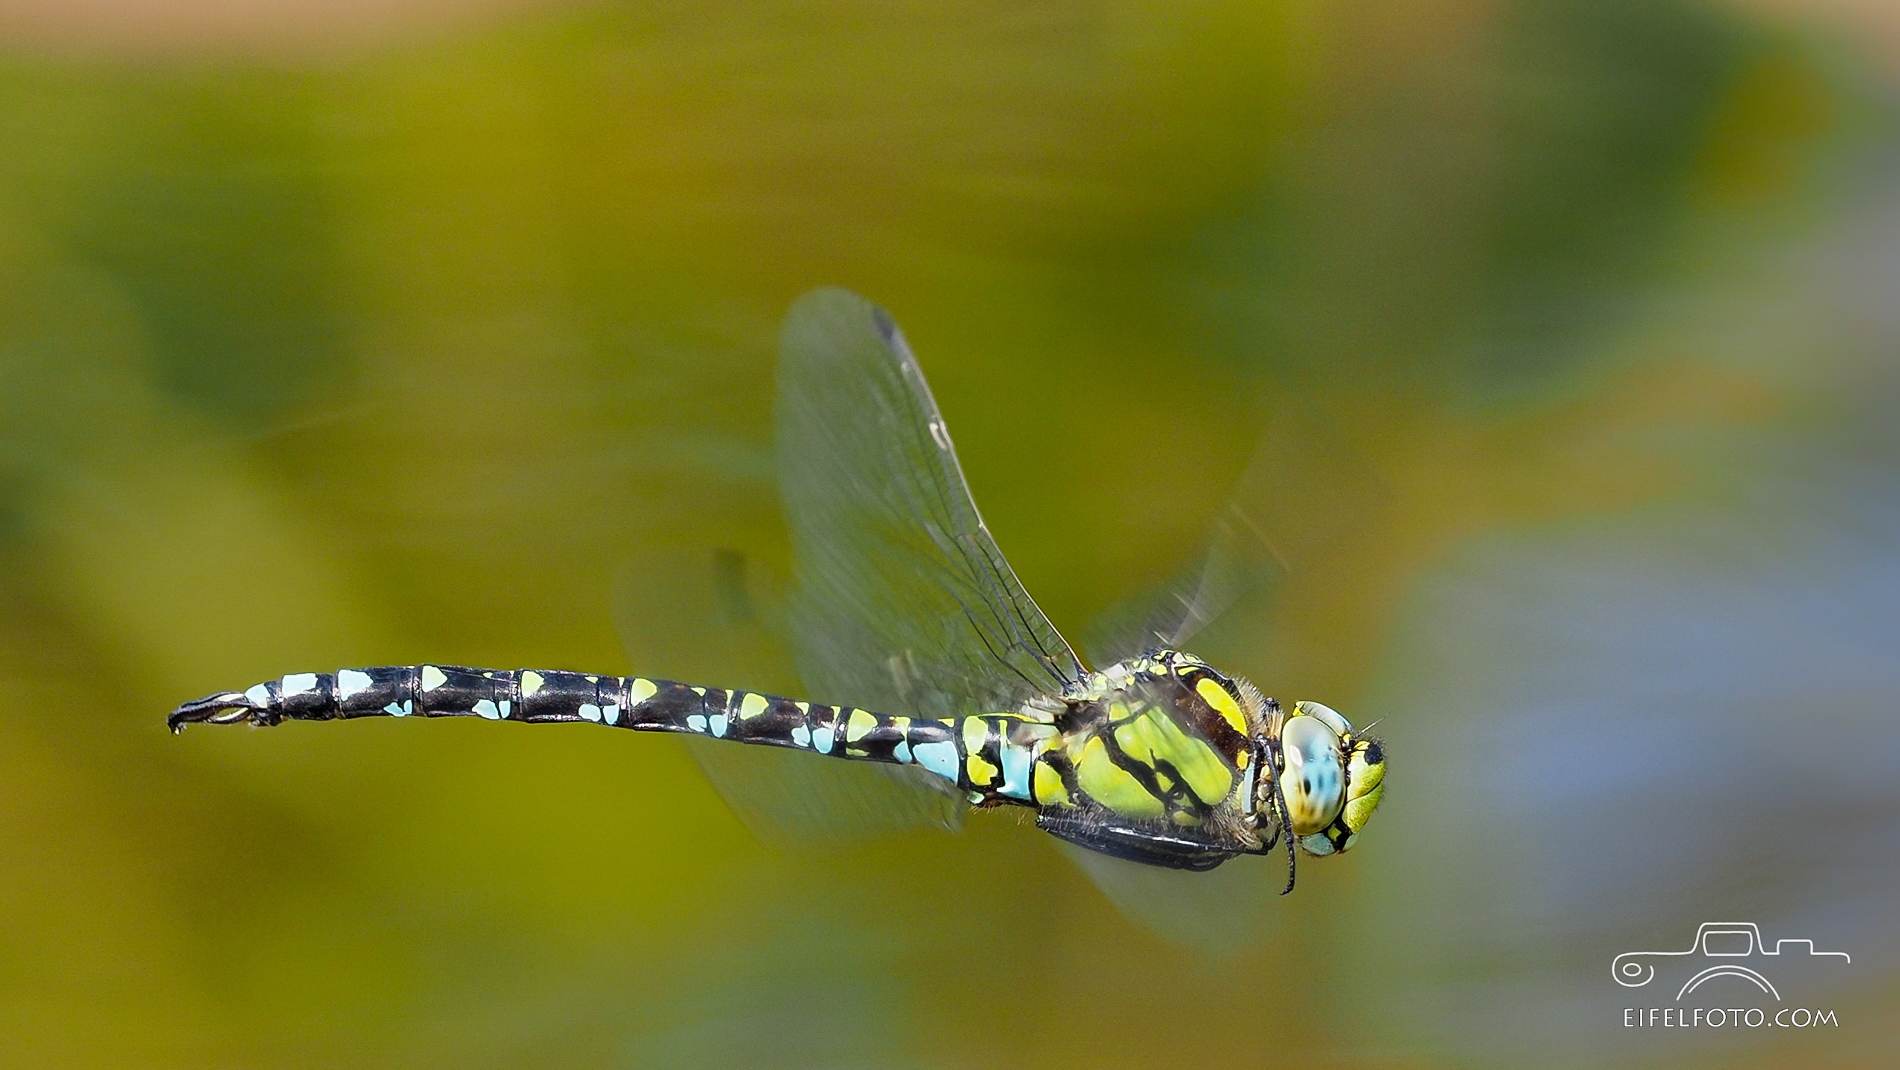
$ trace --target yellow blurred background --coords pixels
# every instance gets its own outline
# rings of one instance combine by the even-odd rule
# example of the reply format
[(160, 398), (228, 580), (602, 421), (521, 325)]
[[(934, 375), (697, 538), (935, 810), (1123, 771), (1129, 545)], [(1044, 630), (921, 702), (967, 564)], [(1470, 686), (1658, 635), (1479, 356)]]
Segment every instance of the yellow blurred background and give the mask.
[[(1011, 4), (4, 0), (0, 24), (0, 1066), (1246, 1067), (1882, 1064), (1895, 1045), (1900, 825), (1900, 561), (1898, 20), (1888, 5), (1585, 0)], [(553, 728), (388, 721), (165, 735), (162, 715), (182, 699), (295, 671), (418, 661), (639, 672), (726, 686), (796, 689), (782, 652), (727, 640), (695, 579), (720, 553), (786, 572), (770, 428), (777, 319), (799, 292), (845, 284), (892, 310), (921, 356), (990, 526), (1040, 604), (1069, 635), (1185, 566), (1238, 484), (1286, 568), (1285, 583), (1206, 653), (1284, 697), (1319, 697), (1385, 732), (1394, 758), (1383, 814), (1351, 857), (1305, 868), (1292, 898), (1237, 896), (1227, 947), (1192, 946), (1123, 915), (1039, 833), (994, 814), (965, 830), (814, 844), (754, 836), (675, 739)], [(1698, 921), (1727, 916), (1854, 953), (1853, 968), (1802, 993), (1841, 1017), (1832, 1030), (1627, 1031), (1607, 964), (1620, 950), (1685, 944)]]

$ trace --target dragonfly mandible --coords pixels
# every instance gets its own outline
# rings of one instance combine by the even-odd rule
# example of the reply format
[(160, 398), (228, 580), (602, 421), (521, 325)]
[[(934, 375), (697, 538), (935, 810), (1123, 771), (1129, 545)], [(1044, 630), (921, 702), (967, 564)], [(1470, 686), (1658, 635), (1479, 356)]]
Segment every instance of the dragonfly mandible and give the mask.
[(1185, 621), (1145, 633), (1163, 641), (1092, 672), (1028, 595), (985, 526), (965, 482), (946, 426), (909, 345), (888, 313), (850, 291), (823, 288), (796, 301), (783, 328), (776, 414), (780, 478), (796, 566), (791, 622), (802, 677), (827, 703), (643, 677), (532, 669), (494, 670), (430, 664), (298, 673), (183, 704), (168, 716), (168, 726), (392, 717), (468, 717), (532, 723), (584, 723), (778, 747), (830, 758), (904, 766), (975, 807), (1030, 806), (1039, 828), (1083, 848), (1150, 866), (1205, 871), (1241, 855), (1285, 851), (1290, 892), (1298, 854), (1329, 856), (1351, 849), (1383, 797), (1384, 745), (1317, 701), (1282, 704), (1175, 646)]

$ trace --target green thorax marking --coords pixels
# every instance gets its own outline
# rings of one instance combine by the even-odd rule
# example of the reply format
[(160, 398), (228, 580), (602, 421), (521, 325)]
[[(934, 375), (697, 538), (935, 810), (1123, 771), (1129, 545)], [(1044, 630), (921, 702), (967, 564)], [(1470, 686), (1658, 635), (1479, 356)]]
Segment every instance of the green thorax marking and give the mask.
[(1097, 672), (1067, 697), (1070, 708), (1060, 722), (1064, 734), (1044, 754), (1035, 779), (1038, 804), (1046, 808), (1100, 808), (1129, 819), (1193, 826), (1246, 809), (1250, 800), (1240, 791), (1251, 756), (1251, 744), (1234, 686), (1194, 657), (1171, 651), (1163, 651)]

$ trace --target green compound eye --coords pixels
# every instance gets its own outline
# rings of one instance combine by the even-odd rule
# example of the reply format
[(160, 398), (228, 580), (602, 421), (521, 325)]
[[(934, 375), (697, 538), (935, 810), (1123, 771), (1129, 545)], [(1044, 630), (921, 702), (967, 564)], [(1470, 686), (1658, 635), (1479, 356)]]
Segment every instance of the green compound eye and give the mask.
[(1286, 802), (1293, 834), (1297, 837), (1305, 837), (1319, 832), (1334, 821), (1345, 802), (1345, 768), (1340, 751), (1339, 737), (1330, 725), (1313, 716), (1296, 715), (1286, 722), (1280, 737), (1286, 765), (1280, 775), (1281, 790)]

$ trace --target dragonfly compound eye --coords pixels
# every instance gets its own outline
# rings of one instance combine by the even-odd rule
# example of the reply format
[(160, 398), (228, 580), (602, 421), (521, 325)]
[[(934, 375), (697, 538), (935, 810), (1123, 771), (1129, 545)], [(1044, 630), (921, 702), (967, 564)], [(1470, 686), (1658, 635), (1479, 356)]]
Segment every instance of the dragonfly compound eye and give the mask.
[(1345, 768), (1341, 753), (1339, 736), (1331, 726), (1319, 718), (1302, 714), (1287, 720), (1280, 736), (1286, 765), (1280, 775), (1281, 791), (1287, 805), (1292, 831), (1296, 837), (1304, 837), (1320, 832), (1338, 816), (1345, 801)]

